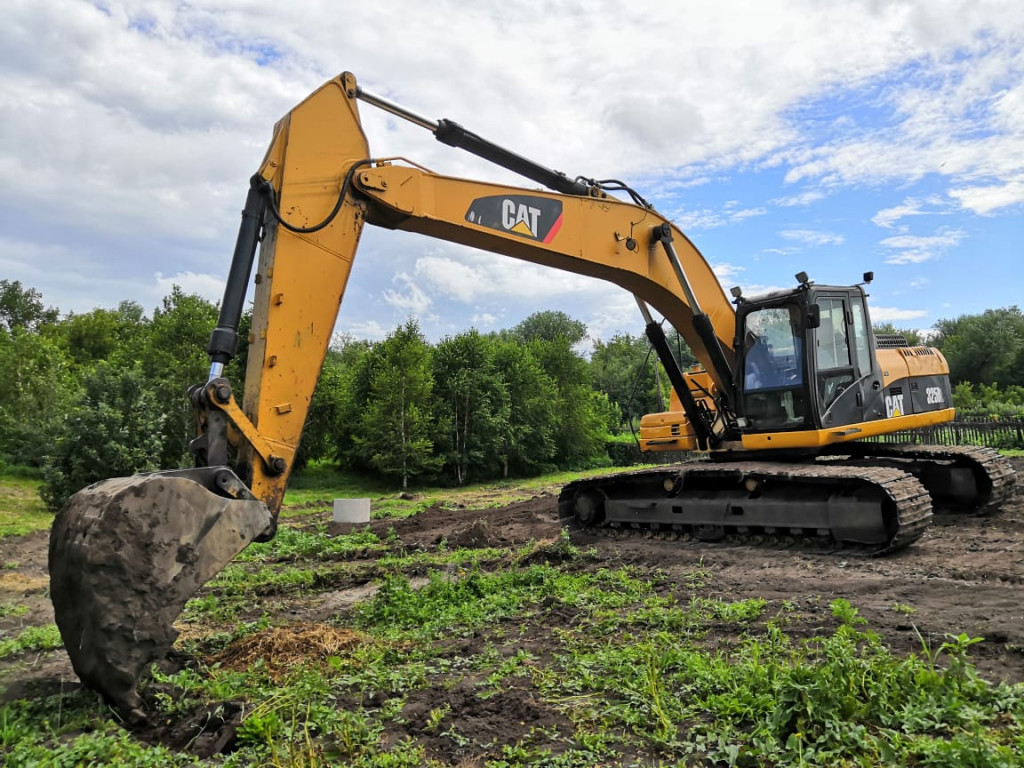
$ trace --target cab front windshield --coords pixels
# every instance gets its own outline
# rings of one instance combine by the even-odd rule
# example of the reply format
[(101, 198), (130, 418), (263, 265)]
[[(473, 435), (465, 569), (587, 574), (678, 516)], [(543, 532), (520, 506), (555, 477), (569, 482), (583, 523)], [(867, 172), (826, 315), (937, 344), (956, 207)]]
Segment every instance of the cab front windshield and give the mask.
[(744, 319), (743, 370), (742, 382), (745, 414), (755, 428), (763, 429), (801, 426), (805, 420), (806, 405), (805, 401), (803, 349), (799, 308), (794, 305), (761, 308), (751, 312)]

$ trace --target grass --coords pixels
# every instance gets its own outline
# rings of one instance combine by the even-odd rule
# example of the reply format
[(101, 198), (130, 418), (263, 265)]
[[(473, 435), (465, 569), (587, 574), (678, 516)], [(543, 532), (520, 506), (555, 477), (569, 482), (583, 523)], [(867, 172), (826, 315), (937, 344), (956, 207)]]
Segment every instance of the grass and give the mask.
[[(943, 764), (1013, 765), (1024, 741), (1024, 686), (992, 685), (979, 678), (968, 657), (975, 639), (961, 634), (907, 656), (893, 654), (848, 601), (838, 598), (829, 604), (832, 622), (807, 637), (795, 605), (756, 598), (730, 601), (706, 597), (708, 575), (699, 565), (690, 578), (675, 579), (676, 594), (662, 593), (660, 573), (635, 567), (584, 568), (593, 556), (562, 540), (501, 550), (461, 550), (408, 553), (379, 572), (379, 589), (340, 620), (372, 639), (329, 660), (327, 671), (298, 668), (284, 681), (271, 679), (258, 667), (242, 672), (211, 667), (162, 679), (189, 695), (169, 698), (166, 705), (185, 709), (200, 702), (246, 699), (259, 704), (245, 720), (237, 764), (323, 765), (341, 763), (354, 766), (435, 765), (415, 740), (384, 739), (386, 734), (414, 729), (481, 755), (473, 766), (585, 766), (622, 763), (627, 755), (640, 765), (688, 765), (712, 760), (724, 765)], [(476, 733), (463, 733), (451, 692), (469, 682), (481, 704), (520, 691), (551, 721), (545, 726), (523, 725), (521, 738), (505, 744), (481, 743)], [(295, 540), (250, 561), (249, 568), (295, 553)], [(338, 544), (334, 555), (377, 543), (364, 532)], [(318, 556), (328, 551), (315, 529), (300, 550)], [(488, 641), (467, 657), (456, 640), (482, 637)], [(421, 699), (432, 703), (411, 723), (405, 705)], [(568, 610), (575, 619), (547, 627), (546, 616)], [(367, 701), (375, 702), (339, 711), (334, 701)], [(428, 573), (418, 584), (409, 576), (427, 567)], [(528, 649), (545, 637), (541, 654)]]
[[(993, 685), (980, 678), (969, 657), (978, 638), (952, 633), (909, 654), (893, 653), (847, 600), (822, 601), (823, 612), (807, 617), (792, 600), (716, 599), (713, 572), (699, 565), (670, 579), (654, 568), (620, 564), (574, 545), (567, 537), (512, 547), (454, 549), (443, 542), (423, 549), (406, 548), (394, 531), (356, 530), (332, 537), (325, 526), (296, 518), (311, 507), (339, 496), (372, 496), (391, 517), (440, 501), (473, 509), (554, 491), (577, 474), (459, 489), (416, 489), (411, 499), (318, 466), (296, 481), (285, 502), (293, 519), (272, 542), (251, 546), (190, 602), (182, 618), (197, 625), (178, 645), (190, 662), (177, 673), (155, 671), (143, 690), (164, 723), (241, 706), (241, 720), (232, 752), (205, 761), (131, 737), (95, 696), (79, 689), (44, 692), (0, 705), (0, 752), (10, 766), (59, 765), (181, 766), (188, 765), (390, 768), (458, 764), (491, 768), (525, 766), (844, 765), (1020, 765), (1024, 746), (1024, 685)], [(302, 621), (296, 610), (312, 610), (325, 594), (355, 585), (368, 588), (361, 602), (318, 619), (366, 640), (278, 673), (259, 659), (238, 669), (220, 661), (222, 650), (285, 622)], [(15, 662), (60, 646), (55, 627), (28, 627), (0, 641), (0, 658)], [(502, 739), (470, 723), (503, 722)], [(23, 616), (23, 605), (4, 603), (0, 616)], [(910, 617), (915, 609), (895, 602), (890, 609)]]
[(28, 626), (14, 637), (0, 640), (0, 660), (32, 651), (44, 651), (57, 649), (62, 647), (62, 641), (56, 625), (50, 625), (41, 626)]
[(25, 535), (37, 531), (49, 529), (54, 516), (45, 507), (39, 496), (38, 491), (41, 481), (34, 477), (8, 473), (0, 476), (0, 537)]
[(435, 486), (415, 486), (405, 491), (398, 490), (375, 479), (340, 470), (330, 464), (312, 464), (293, 478), (286, 493), (281, 514), (285, 519), (304, 514), (312, 508), (329, 506), (335, 498), (371, 498), (372, 517), (376, 519), (401, 518), (408, 517), (435, 505), (442, 505), (448, 508), (481, 508), (498, 507), (529, 499), (543, 493), (558, 493), (562, 486), (575, 479), (621, 471), (631, 471), (638, 467), (622, 469), (599, 469), (551, 474), (540, 477), (497, 481), (455, 488)]
[(24, 616), (30, 612), (30, 608), (26, 605), (10, 602), (6, 602), (1, 604), (0, 605), (0, 618), (16, 618)]
[[(260, 662), (239, 670), (202, 662), (173, 674), (155, 673), (153, 683), (161, 717), (171, 722), (204, 706), (245, 701), (235, 752), (216, 761), (227, 766), (439, 766), (415, 735), (427, 735), (464, 750), (470, 765), (493, 766), (686, 765), (1015, 765), (1024, 739), (1024, 687), (985, 683), (970, 664), (969, 649), (978, 640), (962, 634), (904, 657), (891, 652), (848, 601), (830, 603), (832, 622), (810, 637), (786, 634), (788, 607), (758, 599), (731, 601), (708, 598), (698, 586), (673, 597), (659, 592), (660, 574), (631, 567), (578, 569), (588, 555), (555, 541), (559, 563), (524, 563), (521, 552), (507, 551), (508, 565), (498, 570), (434, 571), (418, 589), (403, 575), (386, 576), (379, 591), (342, 620), (366, 634), (368, 640), (328, 658), (325, 666), (299, 665), (274, 678)], [(0, 709), (0, 734), (10, 765), (57, 764), (185, 765), (190, 757), (127, 739), (85, 693), (14, 703)], [(532, 705), (520, 713), (519, 736), (509, 743), (483, 742), (458, 716), (491, 707), (517, 692)], [(570, 608), (576, 618), (570, 623), (545, 624), (550, 611)], [(468, 656), (453, 639), (484, 638)], [(721, 642), (721, 622), (733, 622), (729, 642)], [(239, 628), (236, 637), (267, 628), (264, 623)], [(417, 716), (409, 702), (429, 702)], [(458, 688), (480, 702), (468, 707)]]
[[(285, 499), (281, 515), (286, 519), (306, 514), (313, 508), (330, 506), (334, 498), (372, 498), (373, 518), (405, 518), (439, 503), (454, 508), (460, 505), (470, 508), (496, 507), (528, 499), (543, 492), (556, 493), (561, 486), (573, 479), (591, 474), (602, 474), (608, 470), (595, 470), (584, 473), (564, 473), (536, 478), (495, 482), (455, 489), (438, 487), (416, 487), (405, 493), (374, 479), (342, 471), (328, 464), (314, 464), (292, 478)], [(18, 536), (49, 529), (54, 515), (47, 510), (39, 497), (40, 478), (29, 474), (14, 471), (0, 474), (0, 536)]]

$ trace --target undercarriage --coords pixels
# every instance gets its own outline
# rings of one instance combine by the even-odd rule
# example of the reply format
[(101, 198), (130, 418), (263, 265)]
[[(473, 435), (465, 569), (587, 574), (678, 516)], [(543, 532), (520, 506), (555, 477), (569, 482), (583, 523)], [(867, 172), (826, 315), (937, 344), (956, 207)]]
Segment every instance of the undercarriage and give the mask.
[(801, 462), (771, 461), (702, 461), (576, 481), (564, 487), (559, 499), (559, 515), (566, 528), (603, 535), (639, 535), (770, 546), (809, 546), (826, 551), (878, 555), (902, 549), (921, 537), (935, 512), (980, 514), (990, 512), (1013, 493), (1014, 473), (1008, 462), (991, 449), (932, 446), (899, 446), (867, 443), (843, 446), (843, 452)]

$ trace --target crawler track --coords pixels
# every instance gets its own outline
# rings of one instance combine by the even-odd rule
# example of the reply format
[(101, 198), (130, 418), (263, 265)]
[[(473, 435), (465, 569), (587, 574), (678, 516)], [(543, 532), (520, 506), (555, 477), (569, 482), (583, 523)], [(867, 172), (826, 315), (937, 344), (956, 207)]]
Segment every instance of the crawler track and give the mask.
[(777, 547), (799, 545), (852, 554), (879, 555), (902, 549), (917, 540), (927, 528), (932, 515), (930, 494), (914, 476), (898, 468), (879, 466), (851, 466), (844, 463), (810, 464), (747, 461), (743, 462), (700, 462), (576, 481), (564, 487), (559, 499), (559, 517), (566, 528), (607, 535), (675, 537)]
[(938, 514), (989, 515), (1014, 496), (1016, 475), (1011, 463), (994, 449), (974, 446), (898, 445), (878, 443), (849, 443), (835, 449), (838, 455), (822, 460), (825, 465), (842, 456), (848, 457), (849, 462), (860, 467), (888, 467), (909, 472), (919, 479), (933, 497), (934, 512)]

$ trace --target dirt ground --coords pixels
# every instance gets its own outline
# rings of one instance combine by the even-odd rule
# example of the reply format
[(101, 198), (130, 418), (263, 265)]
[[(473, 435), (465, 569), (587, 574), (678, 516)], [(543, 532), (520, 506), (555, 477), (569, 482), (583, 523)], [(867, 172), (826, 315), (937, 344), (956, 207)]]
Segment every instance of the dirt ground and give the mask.
[[(700, 566), (708, 575), (706, 597), (735, 600), (759, 597), (771, 602), (792, 601), (804, 612), (828, 614), (829, 601), (845, 597), (896, 652), (921, 650), (917, 632), (927, 639), (944, 639), (946, 633), (965, 633), (986, 638), (972, 649), (977, 668), (991, 681), (1024, 682), (1024, 459), (1012, 459), (1019, 478), (1015, 498), (994, 515), (978, 518), (936, 516), (922, 539), (899, 553), (879, 558), (845, 557), (749, 547), (633, 538), (615, 539), (585, 535), (576, 536), (573, 542), (599, 551), (592, 568), (627, 564), (664, 572), (667, 583), (682, 582)], [(429, 547), (446, 538), (451, 547), (509, 546), (558, 533), (556, 498), (542, 497), (499, 509), (467, 511), (433, 509), (404, 521), (375, 521), (382, 534), (393, 525), (404, 544)]]
[[(1015, 498), (993, 517), (937, 519), (923, 538), (903, 552), (876, 559), (698, 543), (578, 536), (574, 542), (597, 553), (581, 567), (596, 569), (629, 564), (656, 575), (669, 591), (674, 583), (683, 584), (696, 568), (704, 569), (705, 596), (734, 600), (761, 597), (777, 607), (788, 600), (823, 628), (833, 624), (828, 602), (840, 597), (848, 600), (892, 649), (900, 654), (921, 650), (921, 637), (941, 642), (949, 632), (986, 638), (971, 649), (976, 666), (991, 681), (1024, 682), (1024, 482), (1019, 482)], [(544, 495), (512, 506), (474, 510), (433, 508), (407, 519), (374, 521), (370, 526), (383, 537), (392, 527), (405, 548), (433, 549), (445, 540), (448, 547), (503, 547), (558, 536), (556, 496)], [(28, 605), (27, 615), (0, 617), (0, 628), (9, 636), (28, 624), (48, 624), (54, 620), (47, 596), (46, 533), (0, 540), (0, 604)], [(484, 701), (457, 687), (448, 693), (452, 720), (461, 732), (482, 733), (511, 716), (523, 726), (557, 724), (558, 714), (514, 688)], [(61, 651), (0, 663), (0, 702), (78, 684), (66, 656)], [(289, 609), (291, 621), (324, 622), (373, 592), (372, 583), (339, 583)], [(410, 697), (404, 714), (410, 733), (420, 727), (431, 703)], [(571, 623), (570, 606), (557, 605), (541, 619), (552, 626)], [(1024, 477), (1024, 459), (1012, 459), (1020, 479)], [(331, 533), (343, 533), (352, 528), (331, 524)], [(484, 641), (467, 638), (457, 642), (470, 646)], [(473, 647), (458, 647), (452, 652), (473, 653)], [(431, 738), (420, 729), (419, 738)]]

